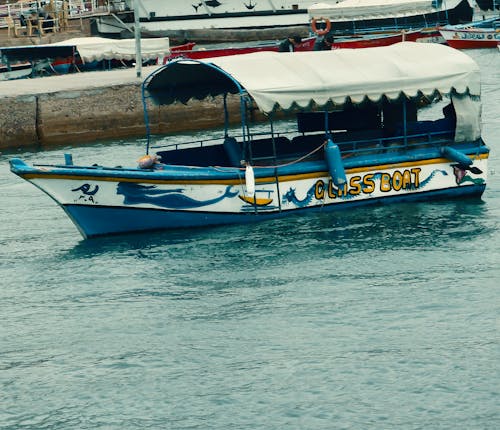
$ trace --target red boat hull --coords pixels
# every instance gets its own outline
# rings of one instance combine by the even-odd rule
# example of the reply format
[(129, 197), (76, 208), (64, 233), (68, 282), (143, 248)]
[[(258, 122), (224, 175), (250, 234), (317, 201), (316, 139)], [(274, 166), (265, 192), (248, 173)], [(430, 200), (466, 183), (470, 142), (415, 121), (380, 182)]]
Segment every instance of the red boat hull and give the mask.
[(334, 41), (333, 49), (351, 49), (375, 47), (388, 46), (402, 41), (423, 42), (443, 43), (444, 41), (440, 35), (439, 31), (435, 30), (427, 31), (418, 30), (416, 31), (401, 32), (392, 34), (370, 35), (359, 36), (347, 39), (339, 39), (338, 41)]
[[(235, 47), (208, 49), (193, 50), (192, 48), (187, 50), (179, 49), (171, 49), (171, 54), (163, 59), (164, 64), (174, 59), (182, 57), (192, 59), (200, 59), (234, 55), (238, 55), (262, 51), (271, 51), (278, 52), (279, 48), (279, 43), (275, 43), (271, 44), (264, 44), (255, 46)], [(294, 49), (297, 51), (309, 51), (313, 50), (314, 43), (316, 39), (314, 36), (303, 40), (299, 46)]]
[(492, 48), (496, 48), (500, 40), (500, 31), (493, 29), (485, 30), (463, 29), (449, 30), (441, 29), (441, 33), (449, 46), (458, 49), (469, 49)]
[(474, 49), (489, 48), (493, 48), (497, 47), (498, 43), (496, 40), (483, 42), (464, 40), (447, 40), (447, 44), (451, 47), (458, 49)]

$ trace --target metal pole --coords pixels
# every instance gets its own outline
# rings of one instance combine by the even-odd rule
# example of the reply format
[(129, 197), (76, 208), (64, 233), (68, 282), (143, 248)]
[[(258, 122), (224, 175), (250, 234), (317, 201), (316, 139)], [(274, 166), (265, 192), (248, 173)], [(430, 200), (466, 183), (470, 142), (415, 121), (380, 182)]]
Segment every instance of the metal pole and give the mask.
[(134, 25), (135, 39), (136, 61), (136, 74), (137, 78), (141, 78), (142, 74), (142, 64), (141, 41), (141, 34), (139, 18), (139, 0), (134, 0)]

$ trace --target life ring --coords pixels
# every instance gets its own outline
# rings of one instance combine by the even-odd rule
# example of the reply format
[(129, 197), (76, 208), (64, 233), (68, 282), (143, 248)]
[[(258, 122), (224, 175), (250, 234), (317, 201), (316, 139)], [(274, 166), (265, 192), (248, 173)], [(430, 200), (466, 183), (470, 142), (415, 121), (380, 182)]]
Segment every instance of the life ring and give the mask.
[[(311, 21), (311, 28), (314, 33), (320, 36), (326, 35), (331, 29), (331, 23), (329, 19), (321, 17), (322, 18), (313, 18)], [(317, 26), (317, 21), (321, 21), (325, 23), (325, 28), (323, 29), (318, 29)]]

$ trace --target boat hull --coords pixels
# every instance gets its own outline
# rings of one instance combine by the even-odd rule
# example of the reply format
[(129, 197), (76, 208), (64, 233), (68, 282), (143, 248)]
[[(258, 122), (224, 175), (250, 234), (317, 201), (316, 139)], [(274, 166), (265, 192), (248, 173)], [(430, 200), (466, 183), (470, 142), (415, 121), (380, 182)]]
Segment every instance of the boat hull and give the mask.
[[(361, 4), (361, 11), (351, 18), (345, 18), (336, 11), (335, 6), (322, 4), (309, 0), (300, 2), (283, 0), (270, 2), (237, 2), (233, 1), (215, 2), (216, 7), (210, 8), (206, 2), (202, 8), (190, 3), (174, 2), (168, 5), (166, 1), (150, 0), (140, 11), (140, 22), (141, 30), (150, 35), (175, 38), (190, 38), (199, 41), (209, 41), (248, 40), (248, 31), (261, 31), (270, 38), (283, 37), (309, 28), (311, 17), (322, 17), (330, 19), (333, 31), (337, 35), (356, 34), (362, 31), (377, 29), (395, 30), (420, 28), (471, 21), (474, 15), (468, 0), (462, 0), (447, 7), (446, 1), (442, 7), (432, 8), (430, 0), (428, 5), (407, 10), (400, 14), (392, 12), (381, 14), (380, 7), (374, 4), (369, 12)], [(109, 36), (123, 34), (130, 36), (133, 26), (133, 6), (130, 11), (96, 18), (96, 29), (99, 34)], [(323, 11), (319, 6), (327, 6)], [(274, 36), (270, 36), (269, 31), (273, 32)]]
[(380, 164), (369, 163), (346, 166), (346, 184), (337, 187), (328, 174), (328, 167), (324, 161), (304, 163), (298, 170), (282, 170), (277, 177), (273, 176), (274, 168), (255, 169), (255, 199), (248, 196), (243, 171), (235, 168), (205, 168), (195, 177), (190, 169), (180, 166), (163, 166), (162, 170), (87, 168), (60, 166), (38, 168), (28, 166), (18, 159), (11, 160), (11, 171), (32, 183), (53, 198), (67, 213), (85, 238), (98, 236), (151, 230), (196, 227), (255, 222), (310, 211), (338, 210), (373, 204), (407, 201), (421, 201), (444, 198), (481, 196), (486, 186), (488, 152), (469, 156), (474, 162), (467, 167), (449, 159), (437, 157)]
[(438, 30), (416, 30), (414, 31), (395, 32), (383, 34), (366, 34), (358, 37), (342, 38), (336, 38), (333, 44), (333, 49), (354, 49), (375, 47), (388, 46), (399, 42), (406, 41), (425, 43), (444, 43), (445, 41), (440, 34)]
[(470, 49), (491, 48), (495, 48), (500, 41), (500, 30), (491, 29), (490, 31), (466, 29), (460, 30), (441, 30), (441, 33), (448, 45), (456, 49)]
[[(278, 52), (279, 50), (279, 43), (263, 43), (250, 46), (233, 47), (229, 47), (208, 49), (196, 50), (191, 47), (187, 49), (178, 49), (174, 50), (167, 56), (163, 57), (163, 65), (177, 58), (187, 58), (199, 60), (200, 59), (212, 58), (224, 56), (248, 54), (250, 53), (263, 51)], [(301, 43), (295, 48), (295, 51), (312, 51), (317, 37), (309, 37), (303, 39)]]

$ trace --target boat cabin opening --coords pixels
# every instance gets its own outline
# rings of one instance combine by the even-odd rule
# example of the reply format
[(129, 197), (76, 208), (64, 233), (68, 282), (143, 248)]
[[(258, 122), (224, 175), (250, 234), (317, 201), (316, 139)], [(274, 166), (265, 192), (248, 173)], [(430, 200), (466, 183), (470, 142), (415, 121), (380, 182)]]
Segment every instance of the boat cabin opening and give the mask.
[(267, 166), (283, 164), (296, 160), (305, 161), (324, 159), (325, 155), (323, 149), (329, 138), (338, 146), (343, 157), (353, 157), (372, 153), (405, 150), (411, 147), (445, 145), (454, 141), (457, 120), (454, 106), (452, 100), (443, 100), (439, 97), (434, 100), (423, 99), (416, 101), (402, 97), (396, 101), (383, 100), (381, 104), (368, 102), (355, 106), (350, 104), (341, 110), (309, 111), (297, 111), (292, 116), (293, 120), (281, 119), (275, 121), (270, 116), (267, 128), (260, 122), (250, 123), (250, 115), (246, 114), (246, 127), (243, 134), (240, 130), (226, 127), (219, 130), (220, 137), (172, 144), (161, 144), (152, 146), (163, 162), (172, 165), (181, 165), (241, 167), (247, 164)]

